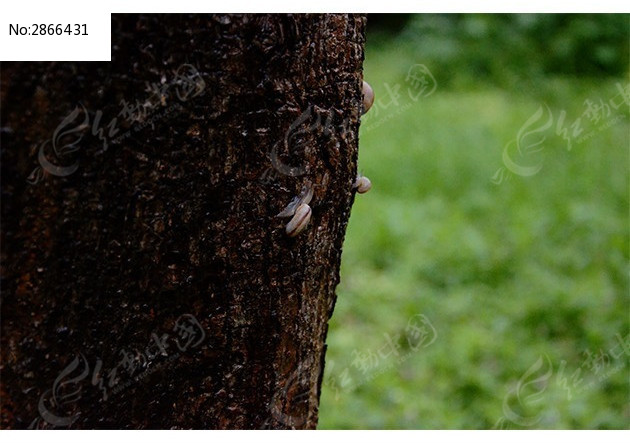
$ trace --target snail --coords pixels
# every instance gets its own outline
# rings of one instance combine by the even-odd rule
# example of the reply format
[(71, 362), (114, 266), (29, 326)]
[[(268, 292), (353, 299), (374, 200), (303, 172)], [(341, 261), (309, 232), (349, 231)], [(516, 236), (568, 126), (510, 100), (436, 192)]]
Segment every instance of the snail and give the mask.
[(285, 229), (288, 236), (293, 237), (297, 235), (305, 229), (311, 218), (312, 210), (309, 204), (313, 196), (313, 188), (308, 184), (302, 188), (301, 193), (292, 200), (283, 211), (281, 211), (276, 217), (292, 217), (290, 221), (287, 224)]
[(359, 175), (356, 180), (353, 186), (353, 190), (355, 188), (358, 193), (363, 194), (367, 192), (371, 189), (371, 182), (367, 177)]
[(293, 237), (297, 235), (305, 229), (311, 219), (312, 211), (311, 207), (307, 204), (301, 204), (296, 210), (293, 217), (286, 226), (286, 232), (289, 237)]

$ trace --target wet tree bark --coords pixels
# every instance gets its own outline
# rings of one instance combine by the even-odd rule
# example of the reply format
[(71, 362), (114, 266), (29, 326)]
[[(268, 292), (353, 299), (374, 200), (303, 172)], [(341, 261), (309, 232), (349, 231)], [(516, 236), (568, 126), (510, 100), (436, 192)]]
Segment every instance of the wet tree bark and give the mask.
[[(356, 174), (365, 17), (352, 15), (136, 16), (112, 16), (112, 63), (2, 63), (2, 269), (0, 390), (3, 428), (308, 428), (316, 427), (328, 321), (333, 311), (342, 244), (353, 198), (352, 184)], [(285, 232), (286, 218), (276, 217), (298, 194), (312, 188), (312, 221), (300, 235), (290, 238)]]

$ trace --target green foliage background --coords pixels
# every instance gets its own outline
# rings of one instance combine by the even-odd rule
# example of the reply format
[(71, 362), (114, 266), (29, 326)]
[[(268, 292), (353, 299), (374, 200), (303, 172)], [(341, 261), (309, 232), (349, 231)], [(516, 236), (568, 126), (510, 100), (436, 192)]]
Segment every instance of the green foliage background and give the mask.
[[(376, 106), (362, 119), (359, 168), (374, 184), (369, 194), (357, 195), (345, 241), (338, 301), (329, 331), (327, 360), (320, 407), (320, 429), (553, 428), (630, 428), (629, 354), (619, 344), (619, 338), (629, 346), (629, 105), (602, 110), (599, 121), (585, 112), (585, 100), (606, 105), (628, 84), (629, 15), (420, 15), (404, 18), (404, 27), (394, 34), (379, 19), (369, 20), (364, 76), (376, 92)], [(539, 172), (528, 177), (512, 173), (503, 164), (503, 150), (532, 116), (547, 105), (553, 115), (553, 127), (536, 135), (544, 140), (538, 150), (510, 151), (511, 158), (523, 165), (543, 165)], [(414, 64), (424, 64), (437, 80), (436, 92), (413, 101), (408, 92), (407, 73)], [(424, 314), (437, 333), (434, 343), (416, 350), (409, 348), (407, 323), (415, 315)], [(579, 119), (583, 138), (571, 136), (571, 146), (556, 129), (563, 112), (566, 129)], [(388, 345), (388, 338), (395, 340), (397, 356)], [(400, 96), (393, 101), (387, 90), (397, 90)]]

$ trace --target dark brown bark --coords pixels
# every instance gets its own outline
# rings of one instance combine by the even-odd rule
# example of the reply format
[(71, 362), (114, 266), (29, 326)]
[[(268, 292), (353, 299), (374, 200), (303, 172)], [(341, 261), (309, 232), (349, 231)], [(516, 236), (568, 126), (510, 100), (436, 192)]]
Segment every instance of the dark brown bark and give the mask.
[[(365, 17), (350, 15), (140, 16), (113, 15), (112, 63), (2, 63), (2, 278), (0, 390), (3, 428), (312, 428), (316, 426), (328, 320), (334, 307), (342, 243), (354, 194), (351, 188), (356, 172)], [(275, 217), (305, 186), (313, 189), (311, 225), (292, 239), (283, 230), (288, 220)]]

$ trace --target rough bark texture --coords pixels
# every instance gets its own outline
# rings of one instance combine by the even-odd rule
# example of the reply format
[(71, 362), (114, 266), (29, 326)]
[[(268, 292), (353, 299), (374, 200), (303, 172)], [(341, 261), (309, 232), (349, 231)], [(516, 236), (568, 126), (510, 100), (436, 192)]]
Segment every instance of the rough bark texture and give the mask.
[[(0, 390), (3, 428), (308, 428), (316, 427), (328, 321), (333, 311), (343, 239), (354, 195), (351, 188), (356, 172), (365, 18), (352, 15), (139, 16), (113, 15), (111, 63), (2, 63), (2, 278)], [(309, 184), (314, 190), (311, 225), (294, 239), (284, 233), (285, 220), (275, 216)]]

